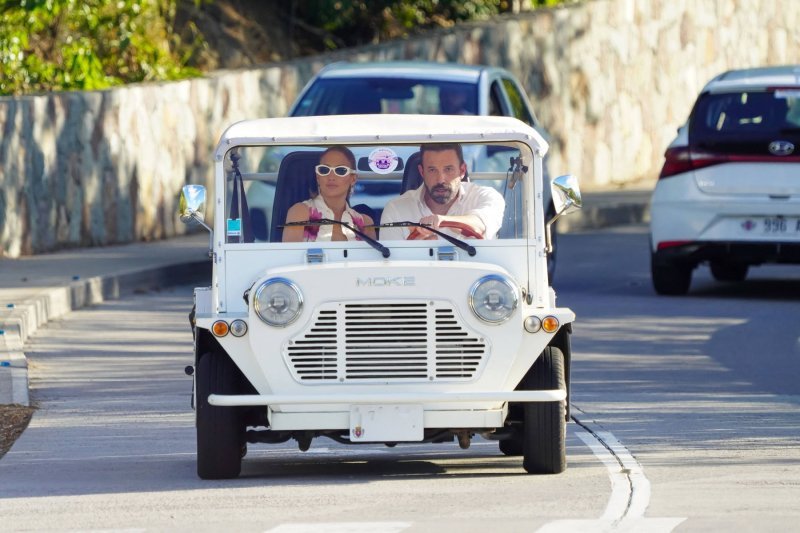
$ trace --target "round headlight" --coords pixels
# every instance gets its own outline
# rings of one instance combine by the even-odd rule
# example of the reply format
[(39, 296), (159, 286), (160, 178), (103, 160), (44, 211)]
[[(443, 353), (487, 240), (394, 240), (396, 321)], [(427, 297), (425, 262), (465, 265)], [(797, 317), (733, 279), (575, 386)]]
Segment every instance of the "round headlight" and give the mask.
[(469, 304), (474, 313), (482, 320), (492, 323), (500, 323), (508, 319), (513, 313), (517, 306), (518, 300), (518, 291), (507, 278), (497, 275), (489, 275), (480, 279), (471, 287), (469, 295)]
[(258, 317), (267, 324), (274, 326), (283, 327), (293, 322), (301, 313), (303, 302), (301, 291), (290, 281), (283, 278), (273, 278), (263, 283), (255, 292), (254, 309)]

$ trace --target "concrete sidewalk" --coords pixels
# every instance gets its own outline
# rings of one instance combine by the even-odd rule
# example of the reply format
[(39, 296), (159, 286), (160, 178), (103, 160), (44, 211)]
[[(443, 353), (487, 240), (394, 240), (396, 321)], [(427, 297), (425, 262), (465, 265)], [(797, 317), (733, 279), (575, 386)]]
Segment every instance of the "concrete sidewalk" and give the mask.
[[(29, 404), (27, 366), (23, 350), (27, 337), (51, 320), (60, 317), (76, 309), (139, 290), (146, 290), (183, 283), (207, 284), (210, 279), (211, 265), (207, 255), (209, 239), (205, 231), (194, 235), (155, 242), (71, 250), (16, 259), (0, 259), (0, 404)], [(628, 190), (583, 194), (584, 206), (582, 210), (563, 218), (557, 223), (559, 233), (647, 222), (649, 218), (648, 205), (650, 190)]]
[(14, 259), (0, 259), (0, 404), (29, 404), (26, 361), (23, 350), (27, 338), (46, 323), (79, 308), (140, 290), (146, 290), (183, 283), (209, 283), (211, 271), (211, 264), (207, 254), (209, 241), (208, 233), (203, 233), (161, 241), (114, 246), (78, 249)]

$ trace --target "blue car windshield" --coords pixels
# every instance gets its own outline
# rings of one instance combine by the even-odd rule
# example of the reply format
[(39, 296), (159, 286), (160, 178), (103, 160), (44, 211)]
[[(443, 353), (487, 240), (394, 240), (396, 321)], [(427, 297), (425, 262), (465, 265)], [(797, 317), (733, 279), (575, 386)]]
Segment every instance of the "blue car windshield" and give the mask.
[(340, 78), (338, 79), (318, 79), (305, 94), (294, 110), (293, 116), (316, 116), (321, 115), (394, 113), (401, 114), (434, 114), (439, 115), (478, 114), (478, 102), (477, 85), (468, 83), (431, 80), (391, 78)]

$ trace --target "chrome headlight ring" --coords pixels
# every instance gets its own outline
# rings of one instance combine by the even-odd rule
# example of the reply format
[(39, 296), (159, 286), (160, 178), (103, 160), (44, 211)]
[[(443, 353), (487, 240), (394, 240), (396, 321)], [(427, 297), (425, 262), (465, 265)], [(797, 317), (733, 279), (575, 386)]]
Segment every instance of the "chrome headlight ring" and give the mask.
[(512, 316), (518, 304), (518, 290), (508, 278), (494, 273), (481, 278), (472, 285), (469, 292), (469, 305), (475, 315), (480, 319), (488, 323), (497, 324), (504, 322)]
[(256, 291), (253, 304), (256, 315), (264, 322), (269, 325), (279, 327), (284, 327), (295, 321), (301, 313), (303, 305), (303, 299), (302, 294), (297, 285), (285, 278), (271, 278), (260, 285)]

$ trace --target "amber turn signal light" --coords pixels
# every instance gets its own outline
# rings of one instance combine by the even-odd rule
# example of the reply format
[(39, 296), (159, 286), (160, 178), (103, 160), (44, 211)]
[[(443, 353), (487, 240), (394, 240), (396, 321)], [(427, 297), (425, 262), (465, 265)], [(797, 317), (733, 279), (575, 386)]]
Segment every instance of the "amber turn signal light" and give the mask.
[(219, 337), (223, 337), (227, 335), (229, 331), (229, 327), (226, 321), (219, 320), (212, 324), (212, 331), (215, 336)]
[(553, 333), (557, 331), (559, 327), (559, 322), (557, 318), (553, 316), (546, 316), (542, 321), (542, 328), (545, 332), (549, 333)]

